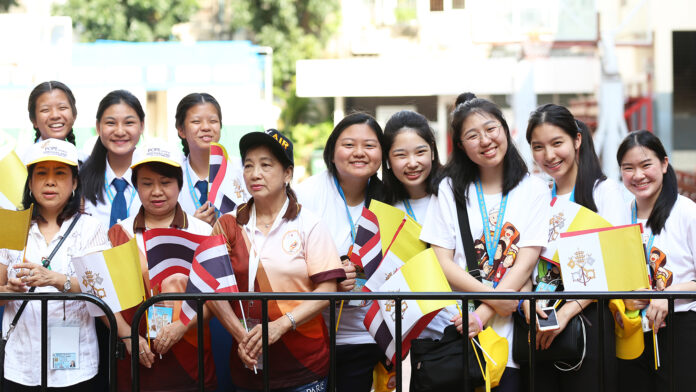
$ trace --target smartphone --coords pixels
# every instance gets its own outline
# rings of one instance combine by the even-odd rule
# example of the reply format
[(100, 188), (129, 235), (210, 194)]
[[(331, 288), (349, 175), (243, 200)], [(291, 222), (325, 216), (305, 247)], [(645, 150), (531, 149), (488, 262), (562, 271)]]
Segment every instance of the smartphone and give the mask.
[(555, 308), (551, 307), (546, 307), (541, 309), (548, 317), (544, 319), (537, 317), (538, 322), (540, 331), (555, 330), (559, 328)]

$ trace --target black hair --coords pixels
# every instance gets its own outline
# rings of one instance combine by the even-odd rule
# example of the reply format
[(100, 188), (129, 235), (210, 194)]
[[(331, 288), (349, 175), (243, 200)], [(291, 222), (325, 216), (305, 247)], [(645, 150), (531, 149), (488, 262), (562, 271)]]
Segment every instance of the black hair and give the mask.
[[(663, 177), (662, 188), (653, 208), (646, 223), (654, 235), (658, 235), (664, 227), (666, 221), (669, 216), (678, 196), (678, 184), (676, 174), (671, 164), (668, 164), (667, 170)], [(638, 130), (630, 133), (626, 136), (618, 148), (617, 153), (617, 161), (620, 167), (625, 154), (634, 147), (644, 147), (654, 152), (659, 160), (663, 162), (667, 155), (664, 147), (658, 137), (651, 132), (646, 130)]]
[(131, 182), (137, 190), (137, 180), (139, 169), (145, 166), (149, 168), (157, 174), (165, 177), (172, 178), (176, 179), (179, 191), (181, 191), (183, 184), (183, 172), (181, 167), (174, 166), (161, 162), (147, 162), (137, 166), (132, 169), (131, 176)]
[[(84, 185), (84, 189), (83, 194), (86, 200), (94, 204), (98, 202), (104, 202), (103, 187), (104, 189), (104, 175), (106, 168), (107, 149), (98, 137), (90, 156), (81, 168), (80, 173), (81, 179)], [(145, 114), (139, 101), (131, 92), (124, 90), (114, 90), (106, 95), (100, 102), (97, 110), (96, 119), (99, 124), (104, 113), (109, 107), (122, 103), (127, 105), (135, 111), (142, 123), (145, 119)]]
[(441, 166), (439, 159), (435, 136), (426, 118), (422, 115), (416, 112), (408, 110), (403, 110), (392, 115), (385, 125), (383, 139), (382, 179), (384, 186), (384, 201), (390, 205), (409, 198), (409, 194), (404, 186), (395, 175), (392, 169), (388, 168), (389, 152), (397, 135), (404, 131), (412, 131), (427, 142), (432, 152), (433, 158), (431, 170), (426, 179), (426, 193), (429, 195), (437, 192), (437, 187), (434, 180), (438, 177)]
[[(46, 81), (36, 86), (31, 92), (28, 99), (28, 109), (29, 117), (33, 125), (36, 120), (36, 107), (38, 99), (42, 94), (56, 90), (60, 90), (65, 93), (70, 105), (73, 116), (75, 119), (77, 116), (76, 99), (68, 86), (61, 82), (57, 81)], [(76, 144), (74, 132), (72, 128), (64, 139), (74, 145)], [(35, 138), (34, 142), (37, 142), (41, 138), (41, 134), (37, 126), (33, 126), (35, 133)]]
[[(191, 93), (186, 96), (178, 103), (175, 115), (175, 128), (178, 130), (182, 130), (184, 126), (186, 116), (189, 109), (194, 106), (200, 104), (209, 103), (213, 105), (217, 111), (219, 120), (222, 128), (222, 114), (221, 107), (217, 100), (211, 95), (207, 93)], [(190, 152), (188, 144), (185, 138), (180, 138), (184, 155), (188, 156)]]
[[(374, 117), (364, 112), (354, 112), (344, 117), (334, 128), (328, 138), (325, 147), (323, 155), (324, 160), (328, 173), (333, 177), (338, 179), (338, 172), (333, 160), (336, 149), (336, 144), (340, 136), (345, 129), (352, 125), (361, 124), (367, 125), (376, 135), (381, 148), (383, 152), (383, 132), (381, 127)], [(383, 200), (383, 188), (382, 183), (376, 173), (368, 181), (367, 194), (365, 205), (369, 207), (369, 203), (371, 199), (375, 198), (379, 200)]]
[(574, 194), (575, 202), (597, 213), (597, 207), (593, 197), (593, 192), (596, 183), (606, 180), (606, 176), (602, 171), (600, 162), (594, 147), (592, 136), (587, 125), (580, 120), (576, 120), (569, 110), (563, 106), (552, 104), (547, 104), (539, 107), (531, 113), (526, 132), (526, 139), (531, 145), (532, 134), (535, 128), (543, 124), (551, 124), (561, 129), (574, 141), (581, 134), (581, 142), (576, 163), (578, 169), (575, 183)]
[(511, 138), (509, 127), (501, 111), (496, 104), (485, 99), (477, 98), (473, 93), (464, 93), (457, 96), (456, 106), (451, 116), (452, 145), (454, 146), (450, 159), (443, 169), (443, 177), (450, 177), (452, 181), (452, 187), (455, 198), (464, 205), (467, 201), (469, 185), (479, 177), (479, 167), (467, 155), (463, 148), (461, 141), (462, 128), (465, 121), (472, 113), (484, 113), (494, 117), (499, 121), (504, 129), (507, 142), (507, 148), (503, 161), (503, 185), (502, 193), (506, 196), (527, 174), (527, 166), (517, 150)]
[[(67, 203), (57, 217), (57, 224), (62, 226), (62, 223), (76, 214), (82, 212), (81, 209), (82, 187), (80, 178), (78, 174), (78, 168), (75, 166), (65, 164), (71, 169), (72, 178), (77, 181), (77, 185), (74, 191), (70, 196)], [(24, 209), (28, 209), (32, 203), (35, 205), (32, 215), (32, 220), (37, 221), (45, 221), (45, 219), (40, 213), (38, 203), (31, 192), (29, 187), (36, 165), (37, 164), (28, 165), (28, 173), (23, 192), (22, 204)]]

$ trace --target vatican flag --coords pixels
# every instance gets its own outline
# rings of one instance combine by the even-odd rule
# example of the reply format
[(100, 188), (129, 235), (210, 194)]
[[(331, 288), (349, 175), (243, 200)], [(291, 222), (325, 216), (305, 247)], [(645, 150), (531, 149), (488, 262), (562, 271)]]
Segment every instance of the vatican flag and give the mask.
[(0, 248), (3, 248), (17, 250), (23, 250), (25, 247), (30, 227), (33, 208), (33, 203), (27, 210), (17, 211), (0, 209)]
[[(93, 253), (80, 257), (73, 258), (72, 260), (82, 292), (92, 294), (104, 301), (114, 313), (127, 309), (137, 305), (144, 300), (145, 294), (143, 279), (136, 240), (131, 238), (127, 243), (101, 252)], [(95, 305), (88, 303), (88, 309), (91, 315), (95, 317), (103, 315), (103, 311)]]
[(613, 227), (564, 233), (560, 235), (558, 249), (562, 278), (565, 291), (630, 291), (642, 288), (649, 288), (649, 279), (642, 239), (642, 230), (640, 224)]
[(17, 155), (14, 150), (8, 149), (7, 146), (0, 151), (0, 173), (3, 173), (0, 177), (0, 208), (16, 210), (22, 207), (22, 197), (27, 175), (27, 169)]

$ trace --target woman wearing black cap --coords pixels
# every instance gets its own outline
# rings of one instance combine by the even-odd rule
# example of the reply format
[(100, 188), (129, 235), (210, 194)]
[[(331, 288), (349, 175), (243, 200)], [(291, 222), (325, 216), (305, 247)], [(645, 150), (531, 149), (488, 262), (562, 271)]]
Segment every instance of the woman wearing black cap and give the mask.
[[(336, 292), (336, 281), (345, 277), (336, 249), (323, 222), (300, 206), (290, 185), (293, 173), (292, 142), (275, 129), (265, 131), (246, 134), (240, 141), (245, 183), (252, 198), (233, 213), (223, 215), (214, 226), (213, 235), (223, 234), (227, 242), (230, 258), (240, 291), (275, 292)], [(228, 302), (212, 301), (207, 304), (234, 338), (237, 353), (231, 355), (230, 363), (233, 382), (241, 392), (262, 389), (263, 371), (270, 371), (270, 390), (325, 390), (329, 356), (328, 333), (320, 311), (328, 305), (327, 301), (305, 301), (288, 300), (268, 302), (269, 369), (262, 369), (261, 301)]]

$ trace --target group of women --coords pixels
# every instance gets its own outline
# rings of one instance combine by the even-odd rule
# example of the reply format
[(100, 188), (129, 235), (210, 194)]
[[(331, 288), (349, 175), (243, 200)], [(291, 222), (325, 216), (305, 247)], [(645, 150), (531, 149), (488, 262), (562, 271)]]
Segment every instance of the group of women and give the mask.
[[(72, 129), (76, 115), (75, 100), (67, 85), (49, 81), (36, 87), (29, 99), (29, 117), (36, 130), (36, 143), (24, 155), (29, 174), (22, 204), (36, 206), (25, 253), (0, 249), (0, 286), (3, 291), (80, 291), (70, 259), (93, 249), (120, 245), (136, 237), (139, 246), (143, 280), (148, 296), (163, 292), (184, 292), (187, 275), (175, 274), (151, 288), (142, 237), (146, 230), (171, 227), (200, 235), (223, 235), (240, 291), (275, 292), (326, 292), (355, 290), (363, 277), (349, 260), (362, 210), (374, 199), (398, 207), (422, 226), (421, 239), (432, 247), (453, 290), (470, 292), (531, 291), (550, 271), (538, 259), (547, 243), (551, 198), (567, 199), (593, 210), (615, 225), (643, 223), (648, 253), (660, 251), (660, 262), (645, 260), (655, 276), (653, 290), (696, 290), (696, 204), (677, 194), (676, 177), (658, 137), (647, 131), (629, 133), (616, 154), (624, 186), (635, 197), (625, 204), (621, 185), (602, 173), (589, 129), (562, 106), (547, 104), (532, 112), (526, 133), (536, 165), (554, 180), (552, 185), (530, 173), (512, 140), (503, 112), (492, 102), (467, 93), (458, 96), (451, 118), (452, 152), (447, 164), (441, 167), (433, 133), (425, 117), (413, 111), (400, 111), (391, 117), (383, 130), (374, 118), (364, 113), (349, 114), (337, 124), (325, 144), (324, 159), (327, 169), (292, 187), (294, 164), (293, 143), (279, 131), (251, 132), (240, 139), (241, 167), (224, 180), (240, 183), (236, 211), (221, 216), (207, 198), (210, 143), (220, 140), (222, 109), (209, 94), (189, 94), (177, 106), (176, 123), (184, 154), (161, 143), (135, 148), (143, 132), (145, 114), (137, 98), (122, 89), (107, 94), (97, 108), (97, 141), (90, 157), (77, 157)], [(574, 316), (582, 313), (588, 320), (585, 362), (571, 371), (562, 371), (551, 362), (538, 364), (535, 373), (537, 390), (567, 391), (599, 389), (596, 363), (603, 354), (605, 390), (662, 390), (673, 366), (677, 390), (689, 390), (696, 380), (688, 358), (696, 346), (696, 301), (677, 300), (671, 326), (679, 343), (674, 349), (674, 362), (670, 362), (664, 330), (667, 300), (624, 300), (625, 314), (636, 313), (658, 332), (662, 367), (653, 369), (651, 332), (645, 334), (645, 351), (636, 359), (616, 359), (613, 333), (605, 333), (605, 353), (597, 352), (598, 329), (613, 330), (613, 314), (589, 300), (572, 300), (558, 307), (558, 330), (537, 332), (537, 349), (546, 350)], [(204, 308), (204, 319), (215, 316), (234, 339), (229, 369), (237, 391), (262, 390), (263, 355), (268, 355), (272, 391), (319, 391), (326, 390), (329, 354), (327, 325), (328, 301), (269, 301), (269, 353), (262, 353), (260, 301), (209, 301)], [(196, 326), (179, 322), (180, 302), (158, 304), (173, 309), (172, 321), (149, 343), (142, 323), (139, 341), (129, 341), (134, 308), (117, 313), (118, 335), (128, 351), (138, 350), (142, 391), (196, 391), (198, 374)], [(374, 367), (385, 358), (363, 323), (369, 302), (345, 305), (336, 334), (336, 388), (341, 391), (371, 391)], [(421, 335), (436, 338), (449, 323), (473, 338), (487, 325), (509, 341), (511, 355), (496, 391), (525, 390), (525, 371), (512, 359), (513, 313), (534, 314), (523, 301), (491, 300), (469, 305), (469, 325), (462, 325), (462, 317), (441, 312)], [(68, 390), (98, 390), (99, 344), (102, 340), (83, 302), (49, 303), (49, 326), (68, 320), (79, 329), (78, 368), (69, 370), (50, 369), (48, 386)], [(13, 391), (35, 390), (40, 377), (28, 363), (38, 363), (40, 304), (29, 302), (7, 341), (3, 386)], [(466, 207), (480, 280), (470, 275), (457, 213)], [(205, 330), (205, 389), (216, 389), (210, 336)], [(129, 358), (119, 363), (119, 389), (130, 390)], [(2, 331), (7, 331), (22, 301), (7, 302)], [(604, 326), (599, 325), (599, 312), (606, 312)], [(563, 289), (556, 279), (552, 289)]]

